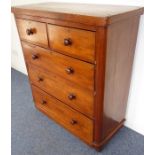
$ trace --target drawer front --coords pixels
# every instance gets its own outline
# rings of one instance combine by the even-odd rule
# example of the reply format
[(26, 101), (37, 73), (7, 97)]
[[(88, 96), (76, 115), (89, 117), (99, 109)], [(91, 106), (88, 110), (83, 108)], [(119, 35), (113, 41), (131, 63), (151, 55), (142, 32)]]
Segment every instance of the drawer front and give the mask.
[(74, 134), (76, 135), (88, 143), (91, 143), (93, 140), (93, 121), (88, 118), (74, 110), (63, 103), (59, 101), (55, 98), (46, 94), (46, 93), (34, 86), (32, 86), (32, 90), (35, 103), (37, 108), (39, 109), (55, 121), (63, 126)]
[(23, 49), (25, 58), (27, 62), (54, 73), (83, 87), (87, 88), (91, 90), (94, 90), (94, 65), (75, 59), (63, 55), (55, 52), (51, 51), (35, 46), (31, 46), (23, 42), (22, 43)]
[(84, 114), (88, 115), (89, 117), (93, 118), (93, 108), (94, 98), (93, 91), (88, 91), (88, 90), (78, 86), (58, 76), (57, 75), (50, 72), (47, 72), (43, 70), (33, 66), (28, 65), (29, 76), (30, 78), (31, 83), (37, 86), (46, 92), (60, 100), (79, 111)]
[(48, 31), (50, 47), (53, 49), (74, 57), (83, 60), (94, 63), (94, 61), (95, 55), (94, 57), (95, 51), (95, 32), (88, 31), (84, 30), (77, 29), (64, 27), (52, 25), (48, 25)]
[(47, 34), (46, 24), (44, 23), (37, 22), (26, 20), (21, 19), (17, 19), (16, 21), (20, 37), (23, 40), (25, 40), (33, 43), (44, 47), (48, 47), (48, 43)]

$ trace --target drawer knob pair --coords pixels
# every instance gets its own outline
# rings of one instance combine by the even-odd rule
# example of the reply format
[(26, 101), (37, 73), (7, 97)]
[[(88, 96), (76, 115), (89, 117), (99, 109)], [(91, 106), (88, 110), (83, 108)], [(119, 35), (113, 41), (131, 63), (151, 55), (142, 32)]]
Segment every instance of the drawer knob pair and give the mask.
[(71, 67), (67, 67), (69, 68), (65, 68), (67, 69), (65, 70), (67, 74), (73, 74), (74, 72), (73, 68)]
[(29, 36), (34, 34), (35, 33), (34, 29), (30, 28), (31, 29), (26, 29), (26, 34), (29, 35)]
[(69, 100), (72, 100), (76, 98), (77, 97), (73, 94), (69, 94), (68, 97)]
[(69, 122), (73, 125), (77, 124), (77, 121), (73, 119)]
[(72, 44), (72, 40), (69, 38), (65, 38), (64, 41), (64, 45), (67, 46), (71, 45)]

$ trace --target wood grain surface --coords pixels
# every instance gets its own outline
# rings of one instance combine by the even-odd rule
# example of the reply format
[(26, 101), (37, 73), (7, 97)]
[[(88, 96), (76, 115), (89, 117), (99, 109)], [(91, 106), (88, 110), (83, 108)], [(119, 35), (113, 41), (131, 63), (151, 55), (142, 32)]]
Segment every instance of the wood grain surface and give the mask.
[[(20, 37), (23, 40), (27, 40), (25, 41), (31, 42), (44, 47), (48, 47), (48, 41), (47, 37), (46, 24), (44, 23), (37, 22), (29, 20), (17, 19), (16, 20), (16, 21)], [(26, 33), (28, 29), (32, 29), (34, 30), (34, 34), (30, 35), (29, 35)]]
[[(29, 63), (28, 67), (29, 75), (32, 85), (33, 84), (37, 86), (46, 92), (47, 92), (53, 96), (67, 104), (72, 107), (76, 109), (86, 115), (92, 118), (93, 118), (93, 111), (94, 95), (93, 91), (90, 91), (68, 81), (50, 72), (46, 72), (46, 71), (39, 68), (31, 65)], [(75, 95), (75, 98), (73, 99), (69, 99), (69, 95), (71, 95), (71, 94)]]
[[(44, 69), (62, 77), (74, 83), (90, 90), (94, 91), (94, 65), (75, 59), (69, 57), (58, 53), (53, 51), (47, 50), (34, 45), (28, 44), (24, 42), (22, 42), (23, 50), (26, 62), (29, 63), (30, 63)], [(70, 67), (73, 71), (72, 73), (67, 72), (67, 71)], [(33, 56), (37, 56), (37, 58), (33, 60)]]
[(93, 139), (93, 121), (69, 107), (55, 98), (47, 94), (36, 87), (34, 86), (32, 86), (32, 91), (36, 107), (46, 114), (48, 116), (64, 127), (71, 132), (83, 140), (90, 144), (92, 143)]
[(12, 7), (12, 11), (15, 15), (17, 26), (19, 33), (30, 82), (36, 107), (41, 111), (98, 151), (112, 138), (123, 125), (125, 118), (127, 104), (135, 49), (139, 23), (140, 15), (143, 15), (144, 7), (103, 5), (82, 4), (60, 3), (43, 3), (31, 5)]
[[(83, 60), (94, 63), (95, 44), (95, 34), (94, 32), (77, 29), (69, 28), (60, 26), (50, 25), (48, 23), (48, 28), (49, 42), (51, 49), (59, 51), (63, 53), (74, 57)], [(65, 45), (64, 42), (65, 39), (69, 39), (71, 40), (71, 44), (69, 45)]]

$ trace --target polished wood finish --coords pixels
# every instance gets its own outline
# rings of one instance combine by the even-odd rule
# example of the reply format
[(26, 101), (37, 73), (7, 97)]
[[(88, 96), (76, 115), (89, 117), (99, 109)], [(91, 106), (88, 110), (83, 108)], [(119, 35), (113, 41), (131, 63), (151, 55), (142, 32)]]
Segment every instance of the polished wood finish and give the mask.
[[(131, 77), (132, 67), (134, 56), (135, 48), (137, 37), (139, 22), (139, 17), (135, 16), (135, 17), (124, 20), (118, 23), (113, 24), (115, 25), (110, 25), (107, 30), (107, 50), (106, 59), (105, 80), (105, 86), (104, 101), (103, 99), (104, 105), (104, 112), (105, 116), (103, 121), (103, 126), (109, 126), (108, 128), (104, 128), (103, 130), (105, 135), (102, 137), (104, 137), (114, 128), (122, 121), (125, 116), (128, 97)], [(112, 122), (117, 122), (117, 124), (116, 124)], [(121, 30), (123, 29), (124, 31)], [(118, 37), (119, 34), (119, 39)], [(112, 44), (113, 46), (110, 45)]]
[(120, 129), (124, 126), (124, 123), (125, 119), (124, 119), (116, 126), (117, 127), (112, 130), (111, 131), (106, 137), (106, 138), (103, 139), (105, 140), (98, 142), (100, 143), (93, 143), (93, 145), (98, 152), (100, 152), (104, 146), (105, 145), (109, 142), (109, 141), (119, 130)]
[(22, 40), (27, 40), (25, 41), (31, 42), (44, 47), (48, 47), (48, 42), (46, 28), (46, 24), (44, 23), (36, 22), (28, 20), (18, 19), (16, 21), (18, 28), (19, 34)]
[(49, 18), (35, 16), (31, 16), (22, 14), (15, 14), (15, 18), (20, 19), (30, 20), (35, 21), (47, 23), (54, 25), (59, 25), (72, 28), (77, 28), (85, 30), (96, 31), (96, 26), (90, 25), (86, 25), (79, 23), (74, 22), (70, 22), (62, 20), (56, 20)]
[(93, 32), (77, 29), (70, 28), (58, 26), (52, 25), (48, 25), (48, 29), (49, 41), (51, 49), (62, 52), (63, 53), (85, 61), (92, 62), (92, 63), (94, 62), (95, 46), (95, 33)]
[(50, 18), (56, 20), (71, 22), (73, 22), (91, 26), (105, 26), (108, 24), (112, 24), (112, 23), (126, 19), (130, 17), (137, 16), (141, 16), (139, 15), (143, 14), (144, 9), (142, 7), (126, 6), (106, 5), (83, 4), (61, 3), (42, 3), (40, 4), (36, 4), (24, 6), (20, 6), (12, 7), (12, 12), (14, 12), (14, 14), (21, 14), (31, 16), (37, 16), (46, 18)]
[(95, 74), (95, 88), (96, 92), (94, 108), (95, 117), (94, 132), (94, 143), (99, 143), (102, 141), (103, 129), (104, 128), (106, 128), (103, 125), (103, 117), (104, 119), (103, 113), (104, 103), (103, 105), (104, 91), (104, 86), (105, 70), (106, 52), (106, 31), (107, 33), (106, 28), (101, 27), (97, 29), (96, 36), (96, 53), (95, 57), (96, 61)]
[(43, 90), (47, 92), (53, 96), (67, 104), (72, 107), (76, 109), (84, 114), (89, 116), (89, 117), (93, 118), (93, 106), (94, 96), (93, 91), (90, 91), (77, 85), (72, 83), (69, 81), (65, 80), (65, 79), (58, 76), (57, 75), (50, 72), (47, 72), (39, 68), (37, 68), (29, 64), (28, 68), (29, 72), (29, 75), (31, 83), (37, 86)]
[[(44, 4), (37, 4), (24, 6), (12, 7), (12, 11), (15, 15), (24, 55), (35, 104), (38, 109), (74, 134), (89, 145), (93, 147), (98, 151), (112, 138), (123, 125), (125, 120), (125, 115), (130, 84), (134, 54), (139, 23), (140, 16), (143, 12), (144, 8), (140, 7), (103, 5), (97, 5), (61, 3), (46, 3)], [(33, 26), (26, 26), (30, 21), (40, 30), (36, 32), (41, 34), (42, 38), (35, 33)], [(34, 40), (28, 38), (37, 35)], [(21, 28), (23, 32), (21, 33)]]
[(36, 87), (34, 86), (32, 86), (33, 97), (34, 97), (35, 104), (37, 108), (45, 113), (51, 118), (63, 126), (68, 130), (79, 137), (79, 138), (84, 139), (87, 143), (91, 144), (93, 140), (93, 121), (89, 119), (83, 115), (69, 107), (55, 98), (42, 91)]
[(47, 50), (34, 45), (28, 44), (24, 42), (22, 42), (23, 50), (26, 62), (29, 63), (30, 63), (46, 70), (56, 74), (81, 86), (82, 87), (89, 89), (93, 91), (94, 89), (94, 65), (75, 59), (71, 58), (53, 51)]
[[(135, 16), (136, 17), (131, 18), (122, 21), (111, 25), (106, 28), (101, 28), (96, 31), (103, 35), (96, 35), (100, 37), (95, 39), (96, 41), (100, 40), (100, 42), (104, 42), (104, 44), (98, 44), (97, 49), (103, 52), (101, 53), (97, 52), (96, 59), (98, 65), (96, 65), (96, 73), (95, 75), (100, 77), (96, 77), (96, 85), (103, 85), (103, 87), (98, 87), (97, 91), (97, 95), (95, 99), (96, 102), (95, 107), (96, 112), (95, 113), (95, 138), (94, 144), (97, 149), (101, 149), (105, 143), (105, 139), (109, 139), (113, 136), (108, 136), (112, 134), (112, 131), (117, 129), (124, 121), (130, 85), (130, 81), (133, 61), (136, 42), (139, 23), (139, 17)], [(104, 65), (100, 64), (104, 61)]]

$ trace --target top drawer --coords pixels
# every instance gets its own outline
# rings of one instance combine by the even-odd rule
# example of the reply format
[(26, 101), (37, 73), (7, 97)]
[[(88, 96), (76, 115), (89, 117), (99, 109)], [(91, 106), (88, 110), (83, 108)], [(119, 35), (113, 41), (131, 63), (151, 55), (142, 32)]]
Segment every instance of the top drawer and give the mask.
[(21, 39), (24, 40), (31, 42), (44, 47), (48, 47), (48, 42), (47, 35), (46, 24), (44, 23), (37, 22), (28, 20), (18, 19), (16, 21), (19, 33)]
[(92, 62), (92, 63), (94, 62), (95, 48), (95, 32), (94, 32), (83, 30), (72, 28), (63, 27), (59, 26), (53, 25), (48, 24), (49, 42), (50, 46), (52, 49), (63, 53), (85, 61)]

